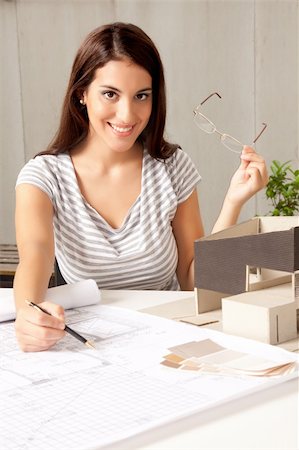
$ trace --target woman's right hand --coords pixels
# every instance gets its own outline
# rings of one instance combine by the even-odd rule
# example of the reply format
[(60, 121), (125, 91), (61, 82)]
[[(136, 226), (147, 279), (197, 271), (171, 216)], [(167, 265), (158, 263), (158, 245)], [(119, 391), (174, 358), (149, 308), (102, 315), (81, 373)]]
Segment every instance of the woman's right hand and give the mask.
[(25, 352), (34, 352), (47, 350), (58, 342), (65, 334), (64, 309), (60, 306), (46, 301), (38, 304), (44, 309), (49, 312), (49, 315), (36, 309), (26, 305), (18, 309), (15, 324), (16, 336), (21, 350)]

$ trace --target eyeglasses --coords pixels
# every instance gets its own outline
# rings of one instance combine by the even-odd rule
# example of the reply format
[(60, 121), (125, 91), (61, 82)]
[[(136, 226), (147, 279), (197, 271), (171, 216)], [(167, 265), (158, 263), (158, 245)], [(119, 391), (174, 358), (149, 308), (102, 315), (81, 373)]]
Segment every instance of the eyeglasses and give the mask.
[[(239, 141), (233, 137), (227, 134), (222, 133), (216, 129), (215, 124), (211, 121), (204, 115), (200, 111), (201, 106), (209, 99), (214, 95), (217, 95), (219, 99), (222, 97), (216, 92), (211, 94), (199, 104), (193, 112), (194, 116), (194, 120), (197, 126), (203, 131), (209, 134), (216, 133), (220, 136), (221, 141), (223, 145), (231, 151), (237, 153), (241, 153), (244, 145)], [(262, 123), (263, 127), (262, 129), (255, 139), (254, 139), (253, 143), (254, 145), (267, 127), (267, 123)]]

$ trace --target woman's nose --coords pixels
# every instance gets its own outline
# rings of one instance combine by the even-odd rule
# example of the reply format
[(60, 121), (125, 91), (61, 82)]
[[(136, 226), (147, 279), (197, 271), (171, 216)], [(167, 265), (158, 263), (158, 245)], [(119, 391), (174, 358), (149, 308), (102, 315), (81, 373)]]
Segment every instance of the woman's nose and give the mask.
[(119, 101), (118, 104), (117, 114), (117, 118), (121, 123), (130, 124), (134, 121), (134, 117), (135, 115), (134, 111), (134, 107), (131, 101), (123, 99), (124, 100)]

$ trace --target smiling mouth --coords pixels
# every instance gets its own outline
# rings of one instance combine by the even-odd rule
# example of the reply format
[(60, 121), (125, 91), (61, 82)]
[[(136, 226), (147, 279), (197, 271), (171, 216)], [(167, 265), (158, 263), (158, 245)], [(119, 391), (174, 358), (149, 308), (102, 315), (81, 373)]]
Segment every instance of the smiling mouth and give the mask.
[(119, 133), (128, 133), (132, 131), (134, 127), (134, 126), (121, 127), (108, 122), (111, 128), (115, 131)]

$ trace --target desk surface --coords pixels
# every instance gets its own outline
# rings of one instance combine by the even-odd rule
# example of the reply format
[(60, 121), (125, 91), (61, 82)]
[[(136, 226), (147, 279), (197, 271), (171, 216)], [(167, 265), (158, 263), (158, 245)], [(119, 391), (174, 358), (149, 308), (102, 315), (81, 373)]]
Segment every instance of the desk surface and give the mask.
[[(274, 450), (298, 450), (298, 380), (294, 379), (263, 391), (247, 396), (185, 419), (140, 435), (107, 448), (118, 450), (136, 449), (141, 450), (179, 450), (183, 449), (192, 450), (219, 449)], [(176, 319), (185, 315), (190, 316), (195, 313), (195, 305), (193, 301), (193, 292), (127, 291), (102, 291), (102, 303), (117, 306), (129, 308)], [(216, 322), (214, 328), (218, 326)]]

